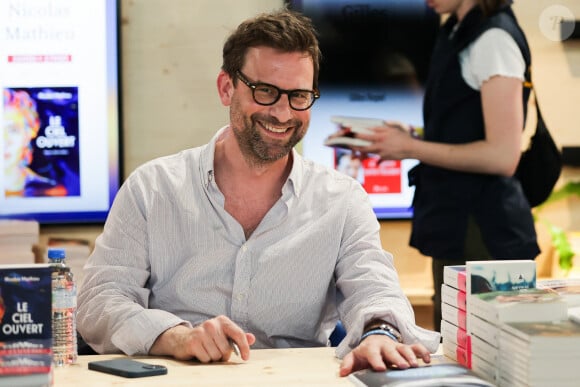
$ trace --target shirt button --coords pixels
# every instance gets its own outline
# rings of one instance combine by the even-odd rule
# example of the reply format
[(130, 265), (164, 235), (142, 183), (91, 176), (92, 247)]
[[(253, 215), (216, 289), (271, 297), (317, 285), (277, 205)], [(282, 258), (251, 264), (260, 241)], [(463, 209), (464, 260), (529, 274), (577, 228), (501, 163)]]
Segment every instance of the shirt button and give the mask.
[(242, 300), (244, 299), (245, 295), (243, 293), (239, 293), (236, 298), (241, 301)]
[(247, 251), (247, 245), (245, 244), (243, 245), (242, 246), (242, 251), (245, 252)]

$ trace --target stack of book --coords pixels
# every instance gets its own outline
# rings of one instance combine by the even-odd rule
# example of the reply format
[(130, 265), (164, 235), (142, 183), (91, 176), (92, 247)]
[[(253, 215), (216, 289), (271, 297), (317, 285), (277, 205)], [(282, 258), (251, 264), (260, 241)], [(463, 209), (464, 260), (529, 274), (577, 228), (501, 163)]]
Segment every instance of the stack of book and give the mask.
[(52, 303), (51, 267), (46, 264), (0, 265), (0, 386), (52, 386), (52, 325), (51, 321)]
[(0, 220), (0, 264), (6, 264), (35, 263), (35, 255), (32, 248), (39, 242), (39, 225), (37, 221), (31, 220)]
[(441, 325), (442, 345), (443, 353), (448, 357), (466, 367), (471, 368), (471, 344), (466, 329), (466, 317), (467, 313), (466, 296), (466, 276), (465, 265), (445, 266), (444, 271), (443, 283), (441, 291), (442, 303), (442, 318)]
[(500, 335), (501, 349), (499, 356), (499, 385), (504, 386), (547, 386), (570, 387), (580, 385), (580, 368), (577, 361), (580, 357), (580, 325), (567, 320), (557, 322), (507, 323), (503, 324)]
[(499, 347), (499, 321), (481, 313), (482, 307), (478, 302), (474, 307), (473, 298), (488, 297), (483, 295), (501, 291), (512, 291), (520, 289), (534, 289), (536, 284), (536, 263), (531, 260), (497, 260), (493, 261), (466, 261), (467, 302), (467, 330), (471, 345), (471, 367), (476, 373), (490, 381), (498, 383), (497, 363)]

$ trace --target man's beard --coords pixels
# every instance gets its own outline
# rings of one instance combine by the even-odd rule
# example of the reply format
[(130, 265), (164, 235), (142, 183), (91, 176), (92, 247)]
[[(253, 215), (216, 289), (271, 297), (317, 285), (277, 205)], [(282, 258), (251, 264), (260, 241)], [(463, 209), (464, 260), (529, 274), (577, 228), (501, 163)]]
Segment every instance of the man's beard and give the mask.
[[(243, 128), (239, 128), (233, 127), (233, 132), (237, 140), (241, 150), (247, 160), (252, 163), (258, 165), (271, 163), (284, 157), (290, 153), (292, 149), (303, 137), (305, 133), (304, 123), (298, 120), (292, 120), (283, 124), (269, 116), (263, 116), (254, 114), (250, 117), (242, 117)], [(257, 121), (277, 127), (286, 126), (292, 130), (292, 136), (286, 141), (270, 139), (264, 139), (258, 126)]]

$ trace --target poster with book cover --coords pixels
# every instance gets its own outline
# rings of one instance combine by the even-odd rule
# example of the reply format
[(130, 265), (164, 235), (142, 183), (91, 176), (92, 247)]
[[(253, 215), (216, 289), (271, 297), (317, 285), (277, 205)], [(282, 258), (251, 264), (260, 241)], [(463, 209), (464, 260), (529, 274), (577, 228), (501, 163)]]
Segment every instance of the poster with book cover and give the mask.
[(402, 194), (402, 180), (403, 182), (401, 160), (381, 160), (379, 156), (372, 155), (363, 157), (352, 151), (339, 148), (335, 148), (335, 158), (334, 166), (336, 170), (353, 178), (359, 182), (368, 193), (375, 194)]
[(8, 87), (3, 89), (3, 105), (6, 139), (4, 146), (5, 163), (4, 168), (4, 193), (7, 198), (16, 197), (55, 197), (80, 196), (79, 121), (78, 87)]

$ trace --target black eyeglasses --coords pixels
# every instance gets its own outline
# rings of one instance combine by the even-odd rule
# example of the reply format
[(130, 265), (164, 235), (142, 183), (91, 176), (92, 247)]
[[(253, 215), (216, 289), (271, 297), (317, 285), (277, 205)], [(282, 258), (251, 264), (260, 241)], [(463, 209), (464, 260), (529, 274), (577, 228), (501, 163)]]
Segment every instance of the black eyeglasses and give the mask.
[(302, 111), (309, 109), (320, 96), (317, 91), (299, 89), (289, 90), (285, 90), (273, 85), (265, 83), (253, 83), (248, 80), (247, 77), (238, 70), (235, 75), (246, 85), (252, 90), (253, 99), (257, 103), (264, 106), (269, 106), (275, 104), (280, 98), (282, 94), (287, 94), (290, 107), (295, 110)]

